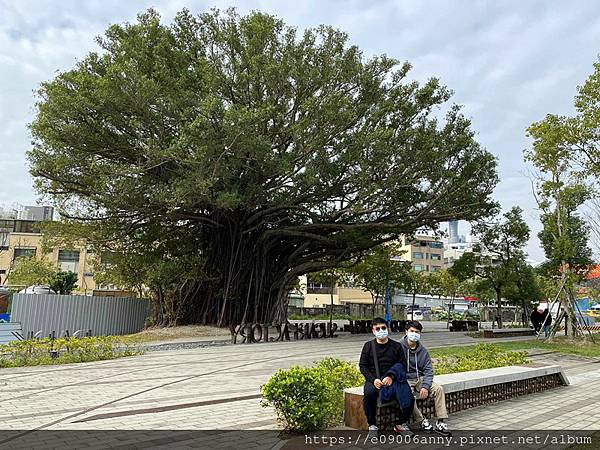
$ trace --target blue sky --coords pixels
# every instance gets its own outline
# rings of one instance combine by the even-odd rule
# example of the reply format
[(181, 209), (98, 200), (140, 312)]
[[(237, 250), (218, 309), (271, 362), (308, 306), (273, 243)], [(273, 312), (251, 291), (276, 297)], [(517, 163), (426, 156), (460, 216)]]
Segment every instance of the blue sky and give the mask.
[(543, 255), (535, 235), (540, 228), (527, 167), (522, 160), (522, 152), (529, 144), (525, 136), (526, 126), (548, 113), (571, 114), (576, 87), (591, 73), (599, 52), (600, 22), (600, 4), (592, 1), (373, 1), (127, 1), (34, 1), (0, 0), (0, 171), (0, 205), (31, 204), (37, 202), (24, 156), (30, 141), (27, 125), (33, 117), (34, 91), (40, 82), (51, 78), (59, 71), (70, 68), (89, 51), (97, 48), (94, 40), (110, 23), (133, 21), (139, 11), (154, 6), (167, 22), (184, 6), (196, 14), (212, 7), (224, 8), (235, 5), (242, 13), (255, 9), (274, 14), (300, 29), (326, 23), (348, 32), (352, 42), (360, 46), (367, 55), (385, 53), (402, 61), (409, 60), (413, 66), (410, 77), (422, 81), (434, 75), (456, 92), (452, 101), (464, 105), (464, 113), (472, 119), (480, 143), (498, 157), (501, 181), (494, 195), (506, 210), (514, 205), (521, 206), (533, 231), (528, 251), (533, 260), (542, 260)]

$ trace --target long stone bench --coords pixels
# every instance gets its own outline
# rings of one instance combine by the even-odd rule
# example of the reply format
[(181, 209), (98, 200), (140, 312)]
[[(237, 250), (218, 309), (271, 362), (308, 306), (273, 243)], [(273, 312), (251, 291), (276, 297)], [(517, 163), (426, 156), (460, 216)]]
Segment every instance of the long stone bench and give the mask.
[[(435, 376), (434, 380), (444, 388), (447, 409), (450, 414), (463, 410), (485, 405), (520, 396), (568, 385), (568, 380), (559, 365), (523, 364), (525, 365), (511, 366)], [(367, 424), (362, 402), (363, 396), (363, 386), (354, 388), (345, 389), (344, 421), (346, 426), (357, 429), (367, 429)], [(397, 403), (390, 403), (378, 407), (377, 416), (377, 421), (379, 429), (391, 429), (394, 424), (394, 420), (399, 412)], [(417, 405), (426, 417), (434, 417), (434, 406), (432, 398), (424, 400), (418, 399)]]
[(530, 328), (503, 328), (501, 329), (484, 329), (484, 338), (513, 337), (518, 336), (535, 336), (535, 331)]

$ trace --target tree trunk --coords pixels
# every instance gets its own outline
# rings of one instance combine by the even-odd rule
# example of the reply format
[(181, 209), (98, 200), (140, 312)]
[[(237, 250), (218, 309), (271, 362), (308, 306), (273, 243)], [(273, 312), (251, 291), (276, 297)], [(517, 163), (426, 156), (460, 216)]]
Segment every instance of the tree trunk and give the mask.
[(500, 330), (503, 326), (502, 321), (502, 313), (501, 296), (501, 292), (498, 288), (496, 291), (497, 313), (496, 311), (497, 318), (496, 316), (498, 327)]

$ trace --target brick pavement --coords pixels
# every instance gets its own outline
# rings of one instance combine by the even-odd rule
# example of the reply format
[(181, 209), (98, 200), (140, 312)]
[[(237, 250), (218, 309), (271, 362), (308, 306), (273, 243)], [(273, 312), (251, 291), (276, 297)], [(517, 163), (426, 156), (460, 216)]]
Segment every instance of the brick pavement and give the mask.
[[(307, 364), (325, 356), (333, 356), (356, 361), (366, 336), (351, 336), (338, 339), (200, 348), (189, 350), (149, 353), (145, 355), (109, 361), (63, 366), (2, 369), (0, 381), (0, 419), (4, 430), (72, 430), (78, 442), (94, 443), (99, 439), (93, 430), (107, 430), (102, 436), (105, 447), (123, 442), (122, 436), (111, 430), (137, 430), (144, 435), (152, 436), (151, 430), (272, 430), (277, 426), (274, 411), (260, 407), (260, 400), (255, 397), (263, 383), (279, 368), (286, 368), (294, 364)], [(451, 427), (465, 429), (600, 429), (600, 412), (596, 407), (600, 399), (600, 364), (598, 360), (546, 354), (534, 357), (536, 361), (561, 364), (572, 382), (571, 386), (454, 414), (449, 421)], [(434, 331), (424, 334), (424, 343), (430, 347), (479, 342), (461, 334)], [(13, 449), (20, 440), (39, 436), (35, 433), (3, 443)], [(210, 435), (211, 442), (231, 441), (232, 432), (222, 436)], [(254, 441), (257, 447), (274, 437), (272, 433)], [(40, 433), (42, 443), (51, 432)], [(178, 444), (182, 448), (190, 444), (183, 440)], [(84, 437), (86, 432), (92, 432), (87, 442)], [(49, 439), (47, 445), (58, 443)]]

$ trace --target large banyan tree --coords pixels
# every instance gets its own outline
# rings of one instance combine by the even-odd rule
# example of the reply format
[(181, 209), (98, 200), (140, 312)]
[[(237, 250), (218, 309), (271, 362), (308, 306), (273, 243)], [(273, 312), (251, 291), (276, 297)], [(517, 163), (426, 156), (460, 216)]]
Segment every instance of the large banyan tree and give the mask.
[(28, 157), (38, 190), (53, 200), (64, 216), (84, 225), (89, 238), (97, 232), (126, 258), (161, 269), (173, 288), (156, 290), (160, 311), (171, 311), (162, 320), (171, 323), (215, 323), (223, 325), (252, 321), (276, 321), (285, 318), (288, 291), (300, 275), (332, 268), (362, 256), (373, 246), (449, 219), (473, 220), (487, 214), (496, 206), (489, 198), (497, 182), (495, 158), (477, 143), (469, 122), (455, 105), (445, 106), (452, 93), (434, 78), (422, 84), (406, 79), (410, 67), (384, 55), (366, 58), (343, 32), (324, 26), (299, 33), (271, 15), (255, 12), (241, 18), (235, 11), (205, 13), (195, 17), (184, 9), (171, 24), (163, 24), (152, 9), (140, 15), (136, 23), (111, 26), (98, 41), (101, 51), (89, 54), (73, 68), (42, 84), (38, 92), (37, 115), (31, 126), (34, 143)]

